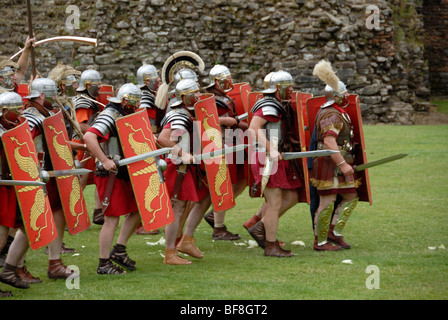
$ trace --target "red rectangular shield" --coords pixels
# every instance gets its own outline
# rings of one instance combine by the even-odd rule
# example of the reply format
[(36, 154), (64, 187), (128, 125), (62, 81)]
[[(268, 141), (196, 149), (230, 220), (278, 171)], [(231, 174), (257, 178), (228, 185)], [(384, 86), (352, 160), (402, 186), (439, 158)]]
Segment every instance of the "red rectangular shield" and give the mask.
[[(363, 131), (362, 126), (362, 120), (361, 111), (359, 103), (359, 95), (350, 94), (349, 97), (349, 105), (344, 109), (350, 117), (354, 133), (354, 144), (358, 144), (359, 148), (355, 148), (355, 165), (359, 165), (367, 163), (366, 151)], [(320, 108), (327, 100), (323, 95), (318, 97), (309, 98), (306, 102), (310, 132), (310, 136), (312, 135), (314, 128), (316, 115)], [(358, 173), (358, 177), (362, 178), (362, 185), (356, 190), (358, 191), (359, 201), (364, 201), (372, 204), (372, 198), (368, 170), (364, 170)]]
[(115, 95), (114, 88), (112, 85), (102, 84), (100, 89), (99, 91), (99, 95), (97, 99), (99, 102), (105, 105), (106, 105), (109, 103), (108, 98), (110, 97), (114, 97)]
[[(227, 167), (225, 154), (217, 158), (205, 160), (204, 161), (212, 203), (215, 211), (222, 211), (230, 209), (235, 206), (235, 201), (229, 171)], [(209, 152), (221, 149), (224, 147), (218, 116), (215, 99), (214, 95), (203, 95), (203, 99), (195, 104), (195, 112), (196, 118), (200, 123), (200, 134), (202, 149), (203, 153)]]
[[(255, 145), (253, 139), (249, 133), (249, 143), (248, 150), (249, 162), (247, 178), (247, 183), (249, 187), (249, 193), (250, 197), (261, 197), (261, 186), (256, 184), (252, 173), (250, 165), (251, 157), (255, 151)], [(253, 116), (252, 108), (258, 100), (264, 97), (263, 93), (259, 92), (248, 92), (247, 98), (248, 108), (248, 121), (249, 127)]]
[[(166, 183), (160, 183), (158, 172), (154, 157), (151, 157), (144, 160), (132, 163), (127, 166), (134, 194), (142, 221), (143, 226), (146, 231), (156, 230), (174, 221), (174, 217), (169, 194), (167, 188)], [(153, 135), (149, 118), (146, 111), (142, 109), (141, 111), (122, 117), (116, 120), (117, 129), (125, 159), (126, 158), (153, 151), (157, 149)]]
[[(44, 187), (36, 186), (15, 186), (18, 204), (20, 209), (25, 229), (31, 249), (35, 250), (51, 243), (56, 238), (57, 233), (49, 201), (45, 193)], [(1, 138), (12, 177), (14, 180), (41, 181), (39, 174), (37, 153), (31, 135), (28, 122), (24, 119), (21, 124), (14, 128), (4, 133)]]
[[(302, 93), (298, 92), (293, 92), (292, 96), (291, 105), (295, 112), (296, 122), (296, 130), (299, 138), (301, 149), (300, 151), (307, 151), (307, 146), (308, 146), (306, 138), (307, 128), (305, 126), (304, 114), (302, 104)], [(302, 172), (304, 187), (299, 189), (299, 202), (305, 202), (309, 204), (310, 202), (309, 174), (307, 164), (307, 158), (300, 158), (300, 168)]]
[[(56, 177), (56, 184), (58, 188), (59, 195), (67, 224), (68, 232), (72, 235), (79, 233), (87, 229), (90, 225), (90, 219), (83, 193), (79, 181), (78, 175), (68, 175), (66, 176)], [(61, 111), (44, 119), (43, 124), (44, 134), (53, 170), (71, 170), (75, 169), (75, 164), (73, 158), (73, 153), (69, 143), (69, 139), (65, 125), (64, 118)]]
[(236, 83), (231, 91), (230, 91), (226, 94), (231, 98), (232, 98), (235, 104), (235, 110), (237, 115), (241, 115), (247, 112), (248, 112), (247, 105), (247, 98), (248, 92), (250, 92), (251, 91), (250, 84), (246, 82), (242, 83)]
[[(79, 233), (87, 229), (90, 225), (90, 220), (82, 190), (80, 186), (78, 175), (68, 175), (66, 176), (55, 177), (60, 199), (64, 213), (69, 233), (72, 235)], [(71, 170), (75, 168), (72, 150), (69, 144), (69, 138), (67, 133), (63, 116), (61, 110), (56, 114), (44, 119), (43, 124), (44, 135), (52, 164), (53, 170)]]

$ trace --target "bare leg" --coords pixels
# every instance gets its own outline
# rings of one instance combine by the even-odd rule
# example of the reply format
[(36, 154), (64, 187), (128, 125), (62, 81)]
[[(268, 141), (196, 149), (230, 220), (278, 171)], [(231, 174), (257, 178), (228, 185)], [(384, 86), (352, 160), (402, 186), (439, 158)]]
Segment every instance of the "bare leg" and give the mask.
[(110, 252), (114, 237), (115, 232), (119, 222), (119, 217), (111, 216), (105, 216), (105, 219), (99, 235), (100, 257), (102, 259), (110, 259)]
[(53, 211), (53, 215), (57, 232), (57, 236), (55, 240), (54, 240), (48, 245), (49, 249), (49, 260), (53, 260), (60, 259), (60, 255), (65, 229), (66, 223), (63, 211), (62, 209), (58, 209), (60, 210)]
[(129, 239), (137, 227), (141, 220), (140, 215), (137, 211), (129, 214), (125, 219), (121, 227), (119, 235), (117, 241), (117, 243), (122, 245), (126, 245)]
[(173, 213), (175, 218), (173, 222), (165, 227), (166, 248), (170, 249), (174, 249), (176, 240), (178, 236), (179, 229), (182, 234), (180, 226), (183, 225), (185, 213), (187, 206), (187, 201), (177, 200), (172, 202)]

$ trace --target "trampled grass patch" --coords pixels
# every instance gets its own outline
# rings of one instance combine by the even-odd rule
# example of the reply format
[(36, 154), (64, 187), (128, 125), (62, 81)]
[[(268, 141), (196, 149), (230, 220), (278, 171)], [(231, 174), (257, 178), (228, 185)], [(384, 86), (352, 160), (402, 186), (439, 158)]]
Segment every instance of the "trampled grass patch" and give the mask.
[[(294, 257), (284, 259), (264, 257), (261, 248), (248, 248), (250, 237), (241, 224), (258, 211), (263, 199), (250, 199), (246, 190), (237, 200), (236, 206), (226, 214), (226, 224), (229, 230), (242, 236), (242, 240), (226, 242), (211, 240), (212, 229), (203, 220), (195, 235), (198, 246), (205, 253), (202, 261), (190, 257), (194, 264), (187, 266), (163, 266), (164, 245), (148, 245), (155, 242), (165, 235), (135, 235), (128, 241), (129, 256), (137, 261), (137, 271), (118, 276), (96, 275), (99, 251), (98, 238), (100, 226), (94, 225), (87, 231), (75, 236), (65, 235), (66, 246), (77, 248), (79, 255), (63, 255), (64, 264), (77, 266), (82, 271), (78, 288), (68, 289), (64, 280), (49, 280), (46, 275), (47, 257), (43, 250), (29, 251), (26, 258), (26, 265), (33, 275), (40, 276), (44, 283), (32, 285), (30, 289), (20, 290), (0, 284), (0, 289), (12, 291), (15, 296), (6, 300), (112, 300), (116, 299), (131, 300), (313, 300), (320, 299), (381, 300), (448, 299), (448, 263), (446, 227), (448, 223), (448, 125), (431, 126), (364, 126), (368, 160), (372, 161), (398, 153), (409, 153), (403, 159), (370, 169), (369, 173), (374, 204), (360, 203), (349, 220), (345, 232), (345, 239), (352, 244), (352, 249), (339, 252), (316, 252), (312, 250), (313, 238), (312, 227), (308, 204), (298, 204), (281, 218), (277, 236), (294, 252)], [(93, 188), (89, 186), (85, 193), (91, 215), (93, 211)], [(368, 289), (373, 280), (376, 275), (378, 288)], [(378, 273), (368, 272), (372, 266), (377, 267)], [(297, 241), (302, 241), (304, 245), (292, 245)]]

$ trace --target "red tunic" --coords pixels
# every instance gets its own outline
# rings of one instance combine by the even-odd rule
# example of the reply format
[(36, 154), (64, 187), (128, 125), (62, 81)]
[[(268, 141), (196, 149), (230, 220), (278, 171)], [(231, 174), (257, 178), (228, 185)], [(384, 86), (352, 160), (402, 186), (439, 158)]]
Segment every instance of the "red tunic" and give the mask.
[[(129, 213), (136, 212), (138, 209), (133, 191), (131, 182), (127, 179), (115, 178), (109, 205), (104, 213), (105, 216), (120, 216), (125, 215)], [(105, 193), (108, 180), (108, 176), (103, 177), (95, 175), (94, 180), (101, 202), (102, 202), (105, 197)], [(96, 134), (100, 143), (108, 140), (109, 134), (107, 136), (103, 136), (97, 129), (91, 127), (87, 131), (91, 132)], [(128, 169), (122, 168), (126, 170)]]
[[(274, 165), (268, 182), (267, 187), (271, 188), (292, 189), (297, 189), (303, 186), (302, 180), (297, 169), (293, 167), (293, 160), (282, 160), (274, 163)], [(253, 176), (256, 183), (261, 183), (262, 177), (262, 173), (264, 168), (266, 156), (266, 152), (254, 152), (251, 156), (250, 163)], [(258, 116), (270, 122), (277, 122), (281, 120), (281, 117), (269, 116), (264, 116), (261, 107), (253, 116)]]
[(0, 214), (0, 225), (2, 225), (11, 228), (16, 228), (20, 226), (20, 223), (16, 223), (21, 220), (17, 218), (17, 201), (15, 192), (14, 187), (6, 186), (0, 186), (0, 201), (1, 205)]
[[(195, 202), (199, 201), (208, 195), (209, 191), (206, 181), (205, 177), (205, 173), (203, 173), (199, 165), (187, 165), (186, 173), (182, 179), (180, 188), (178, 187), (177, 199), (182, 200)], [(167, 164), (167, 168), (164, 173), (166, 181), (167, 188), (171, 198), (173, 198), (176, 187), (176, 182), (178, 174), (177, 170), (177, 166), (168, 157), (166, 160)], [(169, 123), (162, 129), (171, 129), (171, 124)]]

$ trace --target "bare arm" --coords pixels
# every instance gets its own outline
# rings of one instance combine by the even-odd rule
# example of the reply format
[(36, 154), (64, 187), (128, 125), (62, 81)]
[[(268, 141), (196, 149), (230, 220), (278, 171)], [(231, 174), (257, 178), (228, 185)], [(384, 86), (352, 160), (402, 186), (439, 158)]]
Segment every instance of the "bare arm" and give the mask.
[(101, 162), (105, 170), (109, 171), (117, 169), (114, 161), (110, 159), (108, 159), (102, 150), (98, 141), (98, 137), (95, 133), (91, 132), (86, 132), (83, 138), (89, 152), (90, 153)]
[[(340, 153), (336, 153), (338, 154), (333, 154), (330, 156), (335, 163), (337, 165), (338, 165), (341, 171), (344, 175), (345, 176), (353, 176), (354, 172), (354, 170), (352, 166), (346, 162), (345, 161), (343, 157)], [(327, 148), (327, 149), (334, 150), (338, 151), (339, 149), (335, 137), (331, 135), (327, 135), (324, 139), (324, 143)]]
[(27, 71), (29, 63), (31, 50), (31, 47), (35, 45), (35, 38), (29, 39), (29, 37), (27, 37), (24, 50), (21, 55), (18, 61), (20, 68), (21, 69), (16, 72), (16, 83), (19, 84), (23, 79)]
[(183, 163), (193, 163), (193, 156), (187, 152), (183, 152), (183, 150), (179, 147), (177, 138), (174, 138), (177, 136), (175, 130), (167, 129), (163, 129), (160, 133), (157, 140), (159, 145), (163, 147), (169, 147), (173, 148), (171, 152), (172, 155), (176, 157), (180, 157), (181, 158)]
[(271, 149), (271, 144), (269, 140), (267, 140), (267, 139), (263, 129), (262, 131), (263, 126), (267, 123), (267, 121), (261, 117), (255, 116), (251, 121), (249, 130), (251, 130), (251, 134), (255, 135), (257, 141), (264, 147), (265, 147), (266, 151), (270, 156), (270, 157), (274, 159), (281, 160), (283, 159), (281, 155), (278, 151), (278, 149), (274, 148)]

